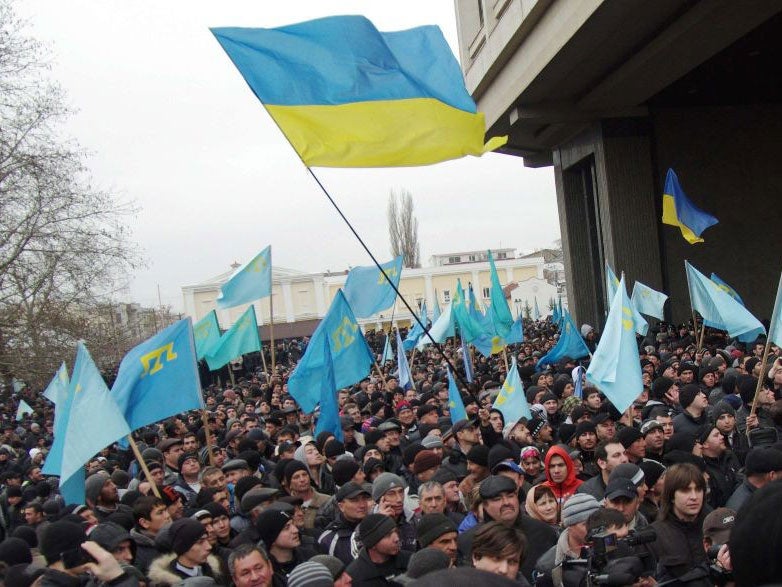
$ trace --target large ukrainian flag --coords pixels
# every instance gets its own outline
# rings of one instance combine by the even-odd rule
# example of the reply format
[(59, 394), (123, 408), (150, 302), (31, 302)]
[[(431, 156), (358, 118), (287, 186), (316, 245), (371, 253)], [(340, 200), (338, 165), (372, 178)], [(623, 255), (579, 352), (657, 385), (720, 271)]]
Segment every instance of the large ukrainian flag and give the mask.
[(691, 244), (704, 242), (701, 236), (702, 232), (719, 221), (715, 217), (701, 210), (694, 205), (685, 194), (673, 169), (669, 169), (667, 173), (663, 197), (663, 208), (662, 223), (679, 227), (684, 238)]
[(214, 28), (212, 32), (254, 92), (291, 143), (307, 166), (344, 167), (377, 167), (425, 165), (469, 155), (479, 156), (504, 144), (508, 138), (495, 138), (484, 145), (485, 121), (466, 89), (459, 66), (438, 27), (426, 26), (398, 32), (380, 33), (368, 19), (361, 16), (335, 16), (272, 29)]

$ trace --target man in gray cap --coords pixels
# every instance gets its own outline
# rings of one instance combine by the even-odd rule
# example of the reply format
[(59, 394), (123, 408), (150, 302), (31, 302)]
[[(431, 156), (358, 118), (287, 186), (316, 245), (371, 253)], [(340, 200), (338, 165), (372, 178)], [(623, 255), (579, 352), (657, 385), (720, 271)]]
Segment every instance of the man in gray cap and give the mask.
[(416, 551), (416, 531), (412, 521), (415, 512), (405, 510), (405, 504), (407, 484), (402, 478), (392, 473), (386, 473), (378, 475), (372, 485), (372, 497), (376, 504), (374, 512), (389, 516), (399, 528), (399, 534), (403, 550)]
[[(557, 538), (556, 533), (552, 527), (521, 512), (516, 482), (506, 476), (492, 475), (480, 483), (480, 495), (483, 500), (484, 522), (496, 521), (508, 526), (513, 526), (521, 530), (527, 539), (528, 547), (520, 570), (527, 580), (531, 581), (535, 563), (539, 557), (556, 544)], [(460, 556), (464, 559), (469, 559), (472, 549), (472, 542), (474, 534), (484, 524), (480, 524), (461, 534), (458, 539)]]

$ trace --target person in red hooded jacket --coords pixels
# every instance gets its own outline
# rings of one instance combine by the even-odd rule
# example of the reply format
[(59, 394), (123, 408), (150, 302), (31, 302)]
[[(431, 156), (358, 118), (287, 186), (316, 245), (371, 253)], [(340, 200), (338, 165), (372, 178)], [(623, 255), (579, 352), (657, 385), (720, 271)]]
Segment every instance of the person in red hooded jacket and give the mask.
[(558, 508), (557, 521), (560, 520), (562, 507), (567, 499), (574, 494), (583, 481), (577, 478), (575, 468), (566, 448), (560, 445), (555, 445), (548, 450), (544, 459), (546, 481), (542, 484), (552, 489), (558, 503)]

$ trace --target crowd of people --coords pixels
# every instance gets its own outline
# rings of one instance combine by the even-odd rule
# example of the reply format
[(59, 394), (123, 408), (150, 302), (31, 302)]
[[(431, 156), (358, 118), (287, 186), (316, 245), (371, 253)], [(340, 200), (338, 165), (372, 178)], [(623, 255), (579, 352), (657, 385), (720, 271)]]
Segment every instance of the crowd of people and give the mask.
[[(0, 570), (5, 586), (134, 585), (234, 585), (238, 587), (291, 587), (465, 584), (580, 585), (599, 584), (764, 585), (782, 581), (782, 566), (775, 552), (775, 539), (782, 527), (776, 516), (782, 502), (782, 447), (777, 438), (782, 422), (782, 351), (772, 344), (768, 362), (761, 363), (765, 340), (749, 345), (729, 341), (719, 331), (707, 332), (701, 349), (692, 324), (659, 324), (638, 344), (644, 391), (625, 413), (619, 413), (603, 394), (584, 380), (586, 360), (562, 359), (540, 371), (535, 364), (556, 344), (558, 329), (549, 319), (525, 323), (525, 341), (491, 357), (464, 356), (459, 338), (415, 352), (411, 358), (412, 386), (400, 388), (395, 361), (386, 362), (353, 387), (337, 391), (341, 431), (315, 433), (318, 414), (304, 414), (287, 391), (286, 380), (306, 350), (306, 339), (279, 343), (273, 374), (248, 357), (233, 384), (207, 382), (204, 388), (205, 411), (181, 415), (134, 432), (141, 456), (111, 445), (85, 465), (85, 504), (65, 503), (55, 478), (41, 474), (53, 437), (54, 407), (34, 389), (6, 395), (0, 411)], [(532, 417), (510, 422), (492, 405), (506, 376), (510, 355), (515, 356)], [(447, 364), (455, 367), (467, 418), (453, 421), (449, 412)], [(367, 341), (380, 357), (386, 334), (369, 331)], [(600, 337), (593, 328), (584, 324), (580, 332), (592, 350)], [(16, 422), (16, 406), (23, 398), (35, 412)]]

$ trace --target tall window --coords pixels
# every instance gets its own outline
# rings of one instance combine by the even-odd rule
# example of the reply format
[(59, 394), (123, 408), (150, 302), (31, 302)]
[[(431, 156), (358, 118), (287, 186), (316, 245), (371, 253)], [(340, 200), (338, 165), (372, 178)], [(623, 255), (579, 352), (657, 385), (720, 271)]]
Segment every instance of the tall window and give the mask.
[(450, 290), (443, 290), (443, 299), (444, 303), (450, 303), (451, 299), (451, 297)]
[(485, 299), (489, 299), (490, 297), (490, 288), (486, 287), (484, 287), (483, 289), (482, 287), (483, 298)]

